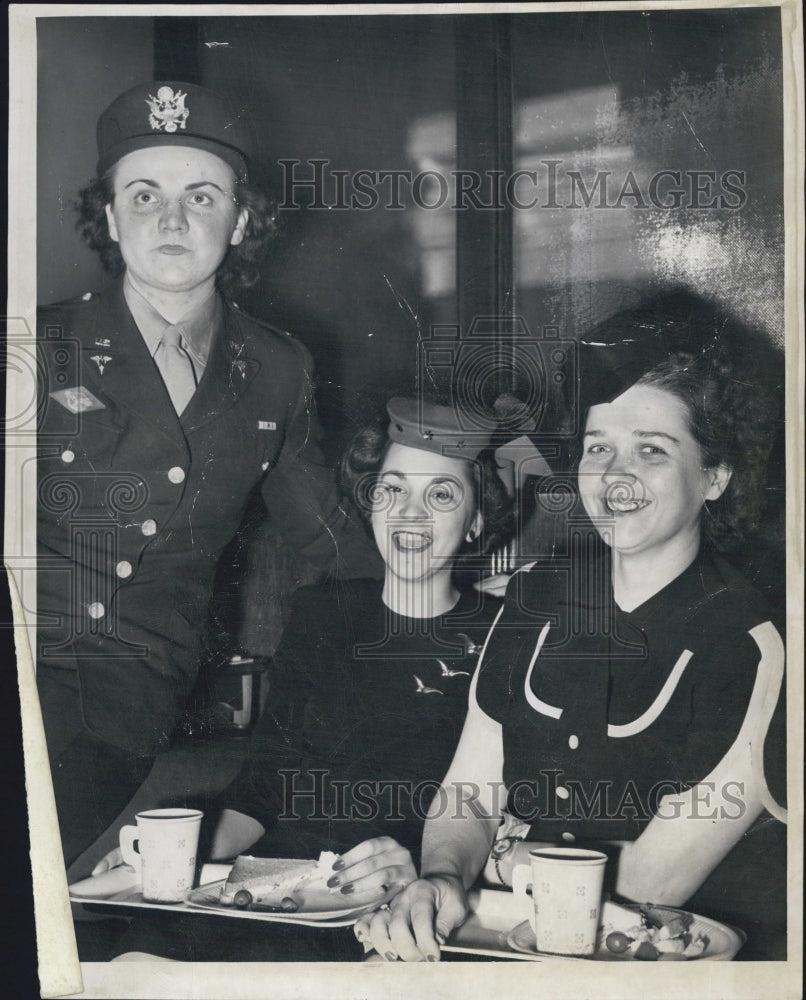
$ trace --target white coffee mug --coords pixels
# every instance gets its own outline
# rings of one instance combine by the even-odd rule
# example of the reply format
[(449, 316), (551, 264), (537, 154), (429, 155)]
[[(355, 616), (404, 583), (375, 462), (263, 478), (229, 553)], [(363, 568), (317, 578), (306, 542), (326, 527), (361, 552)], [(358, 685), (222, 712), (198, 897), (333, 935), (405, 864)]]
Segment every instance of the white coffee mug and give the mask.
[(177, 808), (163, 808), (140, 812), (136, 814), (137, 826), (123, 826), (120, 832), (120, 847), (123, 861), (133, 867), (141, 876), (144, 900), (149, 902), (172, 903), (182, 902), (189, 891), (193, 888), (200, 826), (203, 813), (197, 810)]
[[(537, 952), (570, 955), (591, 955), (595, 953), (600, 918), (603, 881), (607, 854), (582, 848), (548, 847), (529, 851), (530, 865), (517, 865), (512, 873), (513, 893), (522, 900), (536, 939)], [(526, 903), (531, 892), (531, 905)]]

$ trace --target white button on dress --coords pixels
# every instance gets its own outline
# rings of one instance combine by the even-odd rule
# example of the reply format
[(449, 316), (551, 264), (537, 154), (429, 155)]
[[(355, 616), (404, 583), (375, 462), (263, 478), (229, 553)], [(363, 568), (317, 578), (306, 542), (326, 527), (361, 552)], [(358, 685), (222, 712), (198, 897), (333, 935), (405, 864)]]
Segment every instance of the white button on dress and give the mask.
[(562, 786), (558, 786), (556, 789), (556, 794), (558, 798), (565, 800), (570, 797), (570, 792), (566, 787)]
[(174, 466), (168, 472), (168, 477), (171, 483), (176, 484), (180, 484), (186, 479), (186, 473), (180, 466)]
[(576, 837), (571, 832), (566, 831), (561, 834), (563, 840), (568, 843), (572, 843), (576, 841)]
[(131, 576), (133, 569), (132, 565), (129, 561), (123, 560), (116, 564), (116, 573), (119, 578), (124, 579)]
[(577, 749), (579, 745), (579, 737), (575, 734), (571, 734), (568, 739), (568, 743), (569, 747), (573, 750)]
[(68, 464), (72, 463), (75, 459), (75, 455), (73, 451), (69, 449), (62, 452), (61, 457), (62, 461)]
[(105, 609), (103, 604), (99, 602), (93, 602), (88, 607), (88, 613), (90, 617), (97, 620), (103, 617), (105, 613)]
[(142, 534), (146, 536), (152, 536), (156, 533), (157, 529), (156, 521), (152, 519), (147, 519), (142, 522), (141, 529)]

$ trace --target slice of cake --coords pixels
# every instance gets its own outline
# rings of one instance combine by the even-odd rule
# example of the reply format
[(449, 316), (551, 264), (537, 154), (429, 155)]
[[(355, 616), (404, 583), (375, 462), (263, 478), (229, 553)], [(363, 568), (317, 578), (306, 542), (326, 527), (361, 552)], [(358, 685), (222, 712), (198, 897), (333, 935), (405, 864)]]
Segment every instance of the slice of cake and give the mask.
[(242, 855), (237, 858), (224, 886), (220, 899), (222, 905), (243, 908), (268, 907), (292, 912), (299, 908), (299, 902), (293, 895), (301, 890), (314, 888), (325, 889), (327, 880), (333, 875), (332, 863), (339, 857), (331, 852), (322, 852), (318, 861), (294, 859), (268, 859)]

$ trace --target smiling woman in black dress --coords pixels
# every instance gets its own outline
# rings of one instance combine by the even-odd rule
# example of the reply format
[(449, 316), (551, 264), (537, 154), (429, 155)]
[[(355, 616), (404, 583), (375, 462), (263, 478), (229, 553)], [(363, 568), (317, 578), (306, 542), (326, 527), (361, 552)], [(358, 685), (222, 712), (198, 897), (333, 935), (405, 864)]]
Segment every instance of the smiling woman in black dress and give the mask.
[[(486, 553), (505, 546), (515, 532), (512, 507), (492, 452), (477, 440), (466, 445), (452, 409), (398, 397), (388, 403), (389, 428), (368, 428), (358, 434), (343, 462), (343, 481), (365, 518), (386, 565), (385, 580), (337, 581), (299, 589), (273, 663), (269, 699), (239, 776), (220, 798), (220, 815), (212, 835), (211, 860), (227, 860), (245, 852), (268, 857), (316, 858), (322, 850), (340, 855), (329, 884), (345, 907), (388, 899), (414, 878), (426, 812), (456, 748), (467, 708), (469, 682), (483, 641), (502, 601), (458, 582), (461, 565), (489, 563)], [(117, 948), (197, 961), (356, 960), (363, 954), (349, 928), (341, 931), (155, 913), (135, 922)], [(95, 871), (120, 860), (114, 851)]]

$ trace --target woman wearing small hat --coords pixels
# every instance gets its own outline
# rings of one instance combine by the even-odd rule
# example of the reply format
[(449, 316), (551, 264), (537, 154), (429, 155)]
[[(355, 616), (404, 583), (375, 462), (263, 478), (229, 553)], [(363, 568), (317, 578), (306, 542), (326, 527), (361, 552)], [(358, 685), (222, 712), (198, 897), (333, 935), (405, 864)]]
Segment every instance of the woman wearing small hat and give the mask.
[[(695, 312), (662, 314), (660, 302), (618, 315), (587, 337), (591, 352), (603, 359), (597, 374), (583, 369), (584, 434), (578, 466), (578, 489), (585, 511), (607, 547), (603, 554), (584, 531), (569, 558), (514, 575), (471, 688), (470, 709), (457, 752), (442, 786), (451, 806), (426, 821), (421, 876), (385, 909), (358, 922), (355, 933), (389, 958), (436, 960), (440, 943), (467, 915), (466, 892), (493, 853), (495, 876), (505, 886), (536, 844), (599, 846), (611, 855), (610, 889), (630, 900), (682, 906), (712, 877), (719, 887), (706, 896), (727, 920), (733, 903), (751, 937), (776, 920), (772, 957), (783, 957), (786, 887), (779, 878), (771, 899), (745, 895), (760, 843), (786, 816), (769, 787), (783, 793), (783, 641), (768, 603), (722, 556), (758, 517), (776, 408), (744, 354), (731, 322), (711, 312), (698, 330)], [(494, 840), (504, 810), (520, 821), (527, 838)], [(773, 878), (773, 856), (764, 855), (760, 885)], [(471, 805), (461, 799), (468, 782), (482, 792)]]
[(155, 753), (166, 748), (198, 674), (217, 561), (238, 530), (251, 494), (260, 489), (271, 517), (298, 552), (321, 568), (337, 568), (345, 575), (378, 571), (374, 555), (339, 507), (333, 476), (323, 463), (312, 395), (312, 361), (306, 349), (286, 334), (245, 315), (230, 299), (235, 289), (253, 284), (274, 222), (265, 199), (248, 186), (249, 132), (240, 110), (206, 88), (169, 81), (140, 85), (119, 96), (98, 120), (98, 176), (81, 194), (81, 232), (115, 280), (105, 291), (41, 310), (38, 347), (45, 380), (39, 434), (38, 681), (67, 865), (108, 826), (146, 774)]
[[(343, 485), (366, 521), (385, 564), (385, 578), (341, 581), (301, 588), (295, 593), (289, 622), (275, 656), (269, 700), (238, 778), (220, 797), (221, 814), (212, 836), (212, 859), (226, 860), (245, 852), (271, 857), (317, 858), (322, 850), (339, 854), (328, 886), (349, 906), (389, 899), (415, 877), (425, 814), (454, 753), (466, 711), (469, 685), (480, 647), (502, 602), (462, 583), (462, 567), (478, 579), (490, 552), (504, 547), (514, 534), (513, 508), (487, 437), (465, 434), (452, 408), (396, 397), (388, 403), (388, 426), (369, 426), (357, 433), (342, 463)], [(356, 959), (363, 956), (350, 930), (337, 932), (229, 921), (226, 935), (213, 917), (208, 935), (196, 916), (184, 920), (151, 915), (134, 926), (116, 948), (211, 960)], [(96, 867), (98, 873), (121, 860), (116, 850)]]

